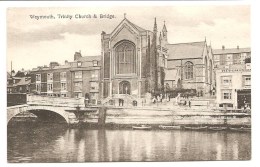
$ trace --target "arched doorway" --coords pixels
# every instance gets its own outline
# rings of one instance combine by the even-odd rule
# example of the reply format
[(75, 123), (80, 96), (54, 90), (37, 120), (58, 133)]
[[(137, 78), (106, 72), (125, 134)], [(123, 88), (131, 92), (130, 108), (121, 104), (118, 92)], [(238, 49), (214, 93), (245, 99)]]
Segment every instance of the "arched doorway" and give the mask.
[(126, 81), (123, 81), (119, 83), (119, 94), (129, 94), (130, 95), (131, 90), (131, 86), (130, 82)]

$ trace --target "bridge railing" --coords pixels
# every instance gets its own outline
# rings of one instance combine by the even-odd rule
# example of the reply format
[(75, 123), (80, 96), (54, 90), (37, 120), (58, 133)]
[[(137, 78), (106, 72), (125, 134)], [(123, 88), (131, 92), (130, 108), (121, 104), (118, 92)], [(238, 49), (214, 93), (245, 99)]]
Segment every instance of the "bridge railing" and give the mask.
[(78, 107), (83, 107), (85, 106), (84, 102), (84, 98), (76, 98), (60, 97), (44, 96), (40, 95), (36, 95), (28, 94), (27, 97), (27, 104), (30, 105), (44, 105), (49, 106), (47, 105), (56, 106), (74, 107), (80, 106)]

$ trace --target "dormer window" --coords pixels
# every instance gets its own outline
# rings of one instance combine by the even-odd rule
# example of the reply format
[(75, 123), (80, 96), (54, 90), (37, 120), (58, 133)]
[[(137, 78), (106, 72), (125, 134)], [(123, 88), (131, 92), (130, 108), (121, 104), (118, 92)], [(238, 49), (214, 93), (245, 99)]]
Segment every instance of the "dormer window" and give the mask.
[(98, 61), (97, 60), (93, 60), (93, 66), (97, 66), (98, 65)]
[(80, 67), (82, 66), (82, 62), (77, 62), (77, 66)]

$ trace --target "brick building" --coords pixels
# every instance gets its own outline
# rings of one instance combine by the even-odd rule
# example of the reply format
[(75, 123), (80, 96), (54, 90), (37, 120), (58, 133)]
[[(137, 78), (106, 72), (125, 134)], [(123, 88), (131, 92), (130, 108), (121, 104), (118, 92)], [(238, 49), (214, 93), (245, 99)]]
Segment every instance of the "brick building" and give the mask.
[(99, 97), (99, 86), (100, 60), (100, 56), (88, 56), (82, 57), (81, 52), (76, 52), (74, 56), (74, 61), (72, 62), (65, 61), (65, 65), (60, 65), (56, 62), (51, 62), (49, 66), (38, 67), (31, 70), (31, 92), (37, 94), (52, 96), (63, 97), (86, 97), (91, 100), (92, 103), (96, 103), (96, 102)]
[(214, 67), (217, 68), (225, 68), (225, 65), (238, 64), (245, 64), (245, 59), (247, 58), (251, 58), (251, 48), (239, 48), (239, 46), (236, 47), (238, 48), (225, 48), (225, 46), (222, 46), (222, 49), (213, 49)]

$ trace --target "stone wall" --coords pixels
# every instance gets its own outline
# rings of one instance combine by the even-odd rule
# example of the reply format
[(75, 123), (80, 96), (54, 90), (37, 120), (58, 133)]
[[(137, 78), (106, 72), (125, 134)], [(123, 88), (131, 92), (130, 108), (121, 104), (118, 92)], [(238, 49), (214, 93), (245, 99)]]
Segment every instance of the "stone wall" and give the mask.
[[(132, 125), (139, 124), (162, 125), (230, 125), (234, 126), (235, 125), (239, 126), (244, 125), (251, 125), (251, 118), (250, 114), (242, 113), (231, 113), (215, 112), (208, 110), (199, 111), (197, 110), (180, 110), (176, 111), (172, 110), (154, 109), (149, 108), (145, 109), (131, 109), (113, 108), (109, 108), (107, 111), (106, 120), (106, 124)], [(85, 122), (90, 123), (98, 123), (98, 110), (97, 112), (85, 114)]]

